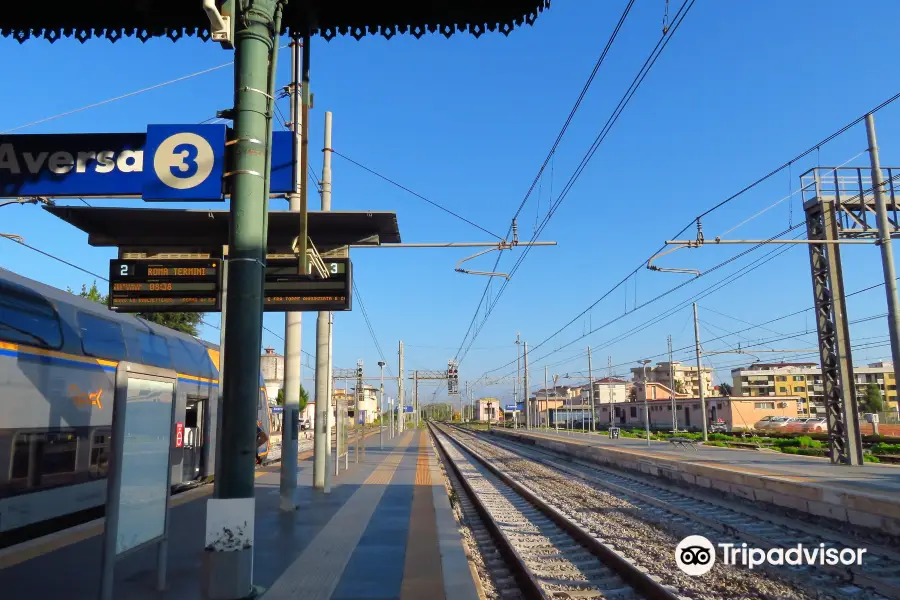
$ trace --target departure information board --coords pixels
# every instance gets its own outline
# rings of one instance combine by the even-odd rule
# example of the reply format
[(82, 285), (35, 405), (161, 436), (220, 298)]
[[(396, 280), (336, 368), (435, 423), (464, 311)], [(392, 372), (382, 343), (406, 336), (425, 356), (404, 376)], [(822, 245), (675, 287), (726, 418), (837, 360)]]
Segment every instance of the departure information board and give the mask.
[(220, 295), (221, 259), (115, 259), (110, 261), (110, 287), (108, 304), (110, 309), (117, 312), (216, 312), (220, 310)]
[(324, 279), (317, 274), (301, 274), (298, 259), (269, 259), (266, 265), (264, 291), (264, 312), (292, 312), (343, 311), (351, 310), (352, 274), (352, 263), (346, 258), (324, 260), (329, 277)]

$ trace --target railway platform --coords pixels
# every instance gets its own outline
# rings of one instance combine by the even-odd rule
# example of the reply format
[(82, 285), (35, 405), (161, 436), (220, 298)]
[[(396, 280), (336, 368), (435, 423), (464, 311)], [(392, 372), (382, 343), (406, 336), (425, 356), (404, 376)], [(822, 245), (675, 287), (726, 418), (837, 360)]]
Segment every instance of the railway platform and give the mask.
[[(478, 593), (443, 481), (438, 461), (425, 430), (412, 430), (385, 441), (381, 451), (377, 434), (366, 439), (364, 457), (357, 466), (351, 450), (349, 469), (333, 479), (329, 494), (312, 490), (312, 452), (301, 453), (298, 468), (298, 510), (290, 515), (279, 511), (279, 466), (273, 465), (257, 472), (254, 577), (265, 600), (307, 599), (322, 600), (389, 599), (478, 600)], [(0, 552), (0, 586), (4, 600), (65, 597), (69, 600), (94, 600), (99, 593), (102, 523), (96, 521)], [(152, 548), (124, 557), (116, 569), (115, 597), (131, 600), (201, 600), (201, 588), (206, 502), (213, 486), (205, 486), (174, 496), (171, 514), (167, 585), (165, 592), (155, 591), (155, 552)]]
[(604, 465), (669, 479), (678, 484), (703, 487), (721, 491), (762, 504), (770, 504), (900, 536), (900, 466), (867, 463), (861, 466), (832, 465), (827, 459), (765, 451), (759, 451), (698, 445), (693, 449), (678, 448), (665, 441), (651, 441), (649, 447), (646, 440), (631, 438), (610, 439), (604, 435), (548, 431), (493, 429), (496, 435), (530, 439), (531, 443)]

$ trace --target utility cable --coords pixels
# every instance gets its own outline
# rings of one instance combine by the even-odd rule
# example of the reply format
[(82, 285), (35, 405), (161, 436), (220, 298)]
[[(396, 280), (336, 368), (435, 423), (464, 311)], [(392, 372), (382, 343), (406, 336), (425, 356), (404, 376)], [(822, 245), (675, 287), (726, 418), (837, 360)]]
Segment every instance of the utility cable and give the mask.
[(433, 201), (418, 193), (387, 177), (364, 165), (336, 150), (332, 149), (332, 153), (377, 177), (414, 196), (459, 219), (489, 235), (501, 241), (505, 239), (438, 203)]
[[(549, 208), (547, 213), (538, 228), (531, 237), (532, 242), (538, 238), (550, 220), (582, 174), (600, 146), (627, 106), (691, 9), (696, 0), (685, 0), (673, 19), (674, 23), (669, 32), (661, 37), (635, 77), (604, 126), (555, 201)], [(528, 255), (533, 246), (528, 246), (519, 257), (485, 314), (482, 324), (474, 333), (469, 345), (473, 344), (506, 288), (522, 263)], [(457, 355), (457, 359), (461, 363), (468, 351), (461, 356)]]

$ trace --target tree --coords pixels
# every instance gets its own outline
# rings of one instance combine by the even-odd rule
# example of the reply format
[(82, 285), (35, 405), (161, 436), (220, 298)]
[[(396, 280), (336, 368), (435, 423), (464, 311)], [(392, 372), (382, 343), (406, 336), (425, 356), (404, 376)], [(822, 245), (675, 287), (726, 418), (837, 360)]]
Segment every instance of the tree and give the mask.
[(883, 398), (879, 386), (875, 383), (869, 383), (866, 387), (866, 392), (865, 397), (861, 403), (860, 408), (865, 412), (877, 413), (883, 411)]
[(727, 397), (732, 395), (733, 389), (731, 385), (727, 383), (723, 383), (718, 386), (719, 392), (722, 397)]
[[(300, 391), (299, 410), (302, 412), (309, 403), (309, 397), (308, 393), (305, 389), (301, 383), (300, 387)], [(276, 400), (277, 405), (283, 406), (284, 402), (284, 390), (283, 388), (279, 390)]]
[[(197, 336), (199, 332), (198, 327), (202, 321), (203, 313), (177, 312), (175, 313), (138, 313), (137, 316), (143, 319), (193, 336)], [(82, 285), (81, 292), (75, 295), (106, 305), (108, 302), (108, 296), (102, 295), (97, 287), (95, 280), (89, 290), (86, 285)], [(67, 287), (69, 293), (76, 294), (73, 290)]]
[[(82, 285), (81, 292), (75, 295), (100, 303), (105, 304), (107, 303), (107, 296), (102, 295), (97, 287), (96, 281), (95, 280), (89, 290), (86, 285)], [(76, 294), (72, 289), (67, 287), (68, 293)]]

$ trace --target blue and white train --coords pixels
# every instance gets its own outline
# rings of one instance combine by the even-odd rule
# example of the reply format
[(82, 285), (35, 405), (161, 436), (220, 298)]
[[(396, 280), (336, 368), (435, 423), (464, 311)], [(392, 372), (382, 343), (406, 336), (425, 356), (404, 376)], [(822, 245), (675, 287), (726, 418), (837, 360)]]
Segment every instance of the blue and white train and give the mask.
[[(97, 303), (0, 269), (0, 548), (29, 532), (100, 510), (105, 502), (107, 469), (113, 407), (115, 370), (121, 360), (177, 371), (175, 428), (184, 435), (173, 432), (170, 459), (173, 487), (210, 477), (215, 471), (219, 348), (186, 334), (125, 314), (118, 314)], [(268, 402), (261, 377), (258, 409), (259, 461), (267, 455), (270, 420)]]

